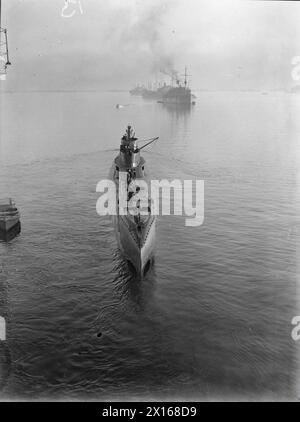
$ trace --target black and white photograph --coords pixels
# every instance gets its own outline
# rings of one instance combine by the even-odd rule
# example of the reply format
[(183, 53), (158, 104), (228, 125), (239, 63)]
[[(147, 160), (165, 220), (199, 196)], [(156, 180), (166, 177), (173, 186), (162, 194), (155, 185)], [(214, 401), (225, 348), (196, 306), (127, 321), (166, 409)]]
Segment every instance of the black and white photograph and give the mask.
[[(192, 403), (215, 402), (296, 402), (300, 400), (300, 17), (300, 1), (219, 0), (0, 0), (0, 402), (98, 402), (98, 416), (126, 417), (129, 421), (140, 416), (169, 416), (200, 417), (200, 410)], [(145, 403), (141, 412), (132, 403)], [(160, 403), (160, 407), (147, 407), (147, 403)]]

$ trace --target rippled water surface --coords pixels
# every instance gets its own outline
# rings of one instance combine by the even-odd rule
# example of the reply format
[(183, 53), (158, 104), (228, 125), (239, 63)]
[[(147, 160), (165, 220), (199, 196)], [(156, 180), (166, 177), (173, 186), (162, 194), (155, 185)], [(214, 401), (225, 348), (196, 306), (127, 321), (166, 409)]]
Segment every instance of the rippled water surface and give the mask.
[[(8, 242), (0, 242), (0, 315), (6, 318), (7, 340), (0, 343), (0, 395), (5, 398), (152, 398), (191, 399), (234, 398), (254, 399), (295, 397), (296, 345), (291, 336), (291, 319), (297, 314), (296, 293), (296, 248), (299, 205), (297, 195), (297, 165), (299, 161), (299, 126), (297, 120), (299, 96), (281, 93), (198, 92), (196, 105), (189, 110), (175, 109), (120, 93), (1, 93), (0, 196), (14, 196), (22, 215), (21, 235)], [(205, 186), (205, 218), (202, 227), (185, 227), (185, 216), (163, 216), (158, 219), (155, 264), (143, 281), (134, 277), (118, 253), (116, 239), (110, 219), (98, 216), (95, 207), (98, 196), (95, 190), (97, 182), (107, 176), (122, 135), (128, 122), (132, 124), (141, 139), (160, 135), (160, 140), (143, 155), (154, 179), (203, 179)], [(115, 108), (117, 103), (130, 105), (120, 109)]]

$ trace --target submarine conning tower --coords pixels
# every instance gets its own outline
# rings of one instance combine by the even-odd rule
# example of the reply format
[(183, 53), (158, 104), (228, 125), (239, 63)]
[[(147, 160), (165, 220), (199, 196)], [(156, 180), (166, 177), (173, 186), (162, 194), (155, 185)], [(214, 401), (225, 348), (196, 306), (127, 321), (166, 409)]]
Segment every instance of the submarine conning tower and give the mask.
[(127, 168), (133, 168), (137, 167), (140, 163), (140, 151), (137, 144), (137, 139), (130, 125), (127, 126), (126, 132), (121, 139), (120, 152), (119, 158), (120, 158), (119, 164), (123, 167)]

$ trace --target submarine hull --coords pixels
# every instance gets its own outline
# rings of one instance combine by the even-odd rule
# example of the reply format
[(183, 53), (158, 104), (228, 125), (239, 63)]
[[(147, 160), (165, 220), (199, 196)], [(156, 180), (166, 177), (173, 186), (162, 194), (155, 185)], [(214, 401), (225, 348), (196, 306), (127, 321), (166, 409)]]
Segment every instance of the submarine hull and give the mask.
[(134, 267), (137, 275), (144, 276), (146, 271), (145, 271), (151, 263), (154, 256), (155, 249), (156, 227), (156, 219), (154, 216), (150, 216), (150, 220), (140, 234), (135, 227), (131, 227), (129, 221), (126, 216), (114, 216), (116, 235), (119, 247), (122, 254)]

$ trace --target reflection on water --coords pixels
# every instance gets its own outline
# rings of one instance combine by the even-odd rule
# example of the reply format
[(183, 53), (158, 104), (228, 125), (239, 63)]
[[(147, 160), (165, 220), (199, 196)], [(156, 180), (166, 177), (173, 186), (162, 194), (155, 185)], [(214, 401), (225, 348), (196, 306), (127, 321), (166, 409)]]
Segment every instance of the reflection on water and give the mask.
[[(7, 278), (3, 266), (3, 256), (1, 256), (0, 267), (0, 317), (5, 318), (6, 332), (6, 341), (0, 341), (0, 394), (7, 382), (11, 371), (11, 354), (9, 346), (10, 335), (9, 334), (10, 330), (9, 329), (10, 319), (8, 301), (8, 287)], [(18, 236), (21, 232), (21, 224), (20, 222), (17, 224), (8, 231), (4, 231), (0, 230), (0, 242), (9, 243)]]
[(9, 378), (11, 370), (11, 363), (12, 365), (11, 359), (11, 355), (9, 347), (7, 341), (0, 341), (0, 394), (2, 393), (1, 392), (4, 388)]
[(11, 355), (8, 343), (10, 335), (9, 332), (9, 321), (10, 319), (8, 301), (8, 287), (6, 278), (5, 273), (0, 260), (0, 317), (5, 320), (5, 333), (6, 341), (1, 341), (4, 336), (0, 339), (0, 396), (1, 392), (5, 386), (9, 377), (11, 369)]
[(171, 114), (173, 114), (179, 116), (188, 115), (192, 111), (195, 106), (195, 105), (190, 103), (182, 104), (162, 103), (161, 104), (162, 108)]

